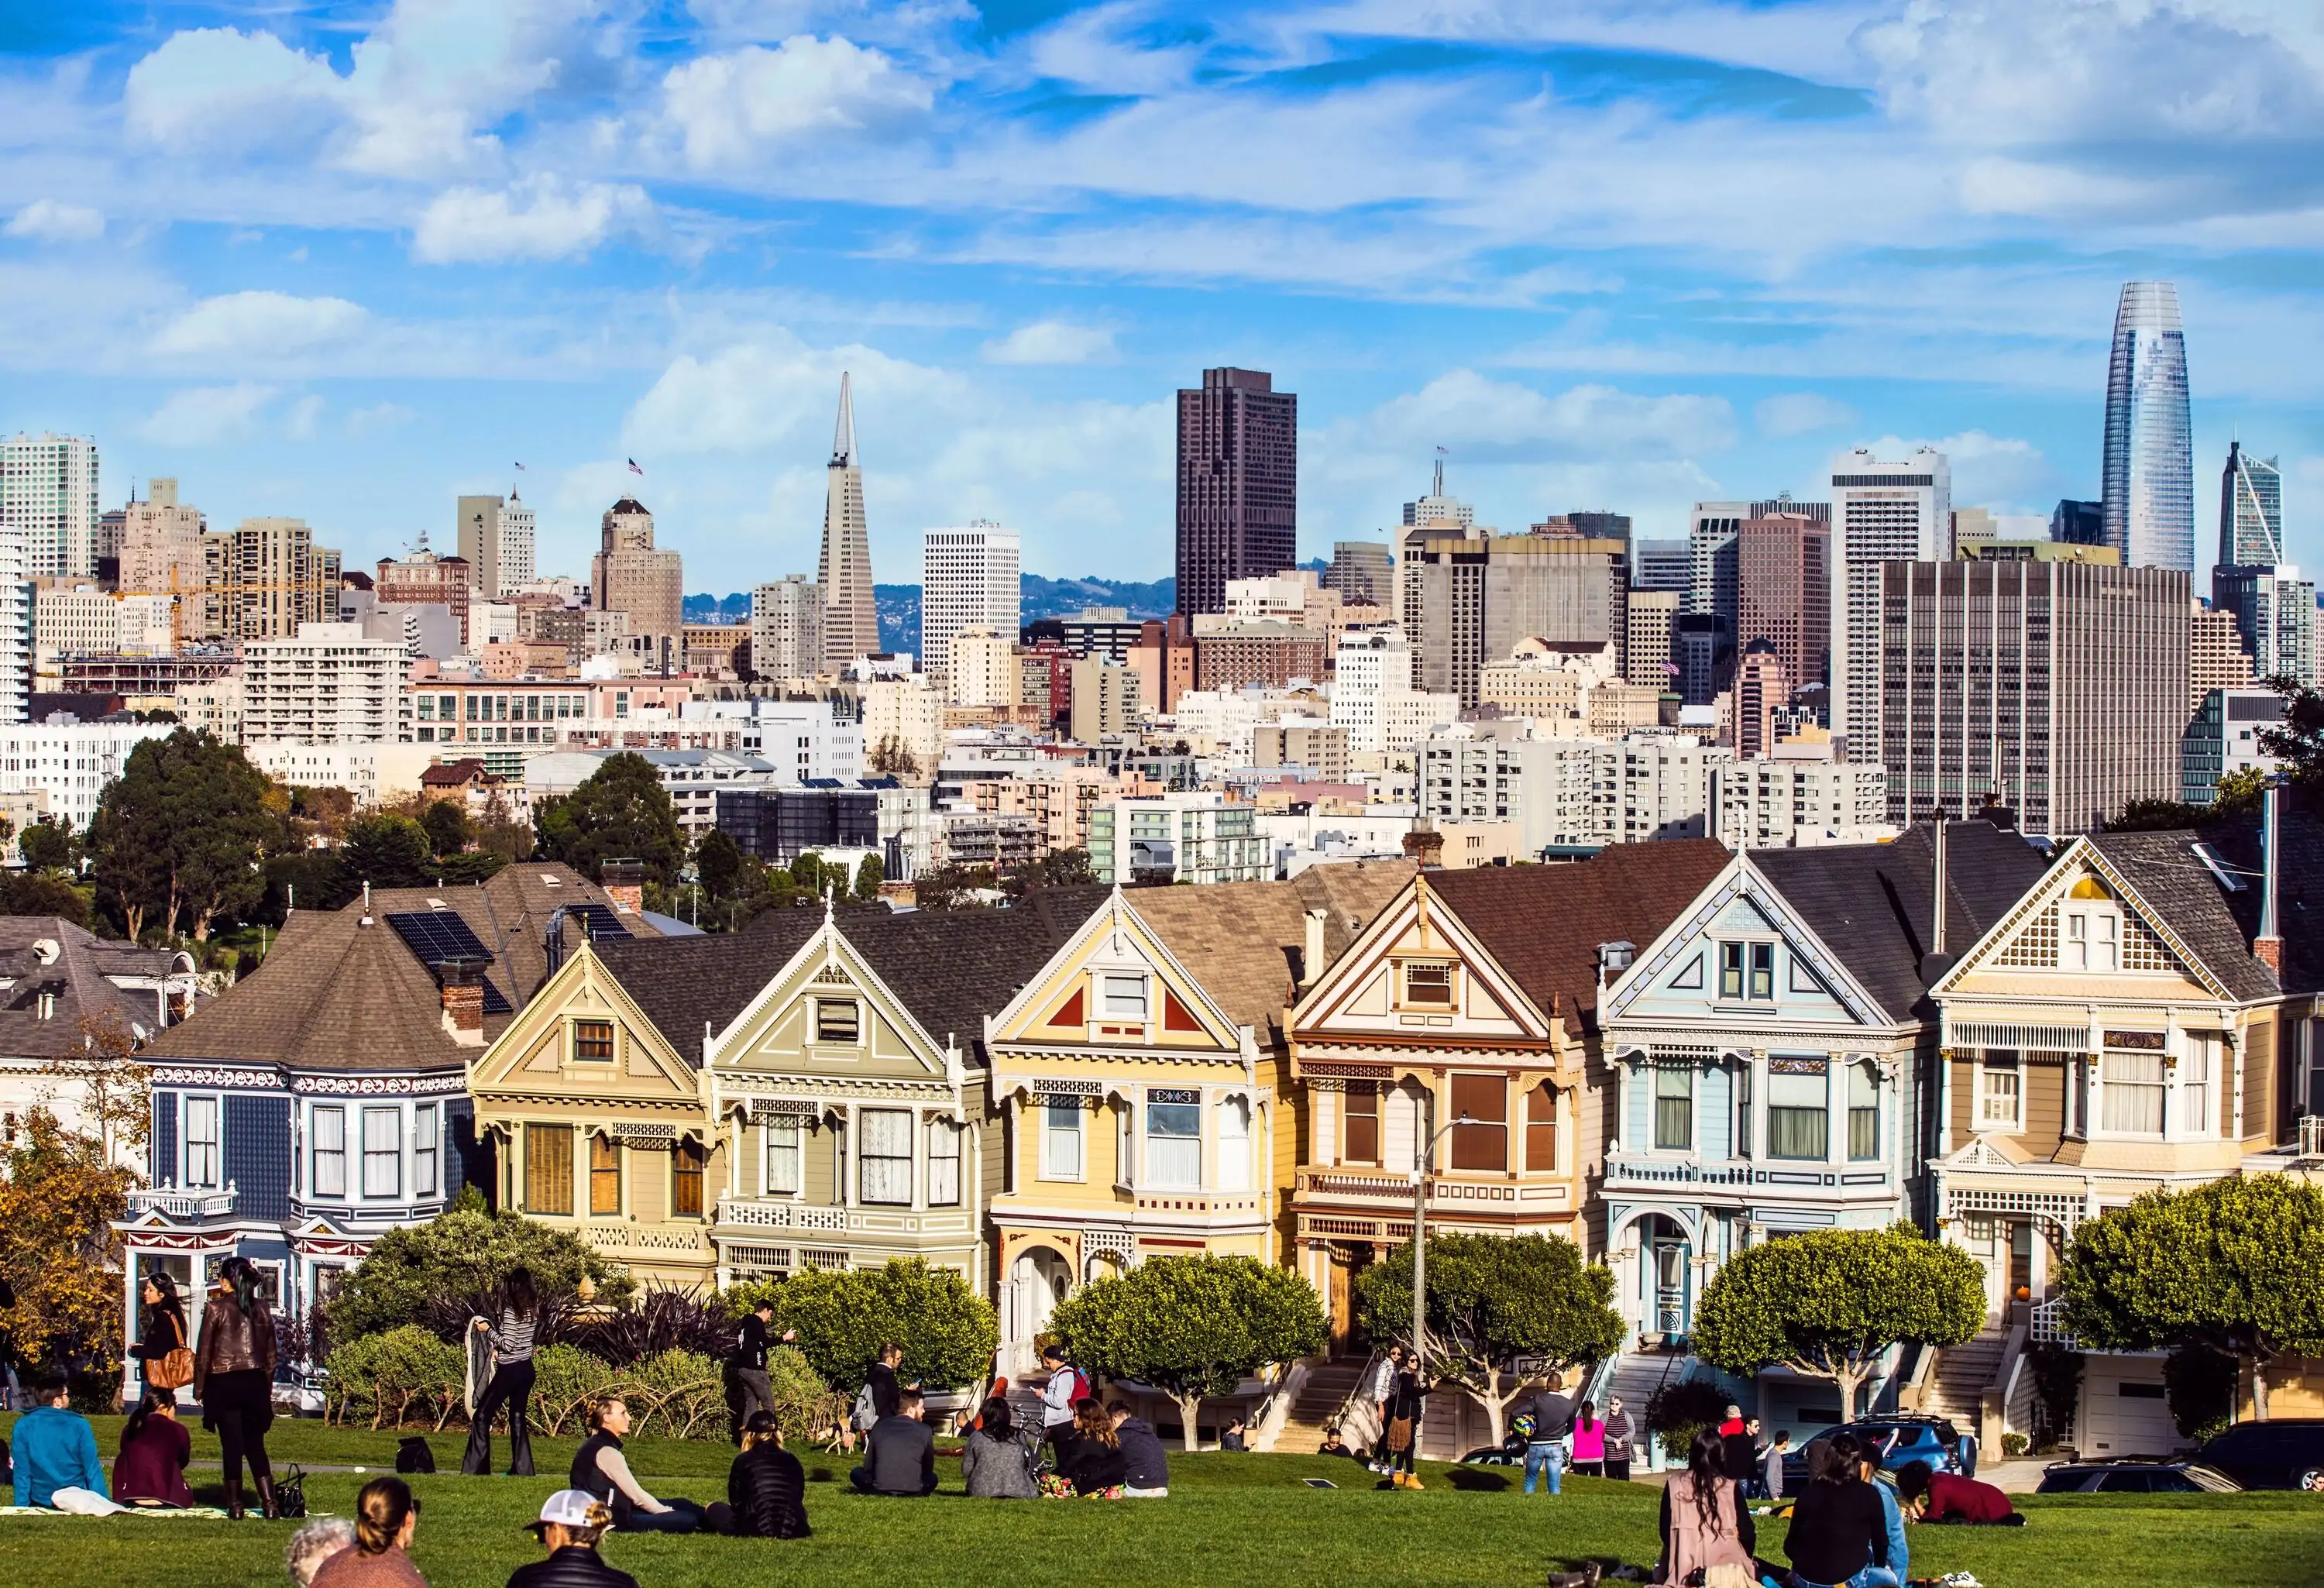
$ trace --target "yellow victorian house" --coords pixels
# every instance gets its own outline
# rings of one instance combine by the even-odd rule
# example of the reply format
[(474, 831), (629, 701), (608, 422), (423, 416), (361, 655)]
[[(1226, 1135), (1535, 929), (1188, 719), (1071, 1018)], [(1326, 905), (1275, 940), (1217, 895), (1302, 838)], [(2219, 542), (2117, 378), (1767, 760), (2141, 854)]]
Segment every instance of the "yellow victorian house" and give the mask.
[(986, 1028), (992, 1103), (1008, 1132), (1003, 1185), (993, 1199), (1004, 1373), (1021, 1377), (1036, 1366), (1038, 1339), (1056, 1303), (1082, 1284), (1158, 1254), (1232, 1253), (1280, 1261), (1280, 1187), (1296, 1156), (1296, 1124), (1283, 1108), (1286, 1013), (1306, 964), (1329, 958), (1412, 873), (1408, 863), (1317, 866), (1293, 882), (1116, 891)]

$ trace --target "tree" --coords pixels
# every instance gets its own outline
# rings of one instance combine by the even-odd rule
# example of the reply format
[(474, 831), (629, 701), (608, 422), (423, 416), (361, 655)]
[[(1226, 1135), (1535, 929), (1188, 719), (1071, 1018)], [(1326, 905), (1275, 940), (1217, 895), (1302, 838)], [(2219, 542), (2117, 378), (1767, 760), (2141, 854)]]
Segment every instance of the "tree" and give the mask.
[(1730, 1257), (1702, 1294), (1692, 1338), (1696, 1355), (1715, 1366), (1741, 1374), (1779, 1362), (1803, 1375), (1833, 1380), (1840, 1390), (1842, 1421), (1855, 1417), (1856, 1391), (1891, 1348), (1905, 1342), (1940, 1347), (1966, 1343), (1983, 1326), (1986, 1312), (1982, 1269), (1966, 1251), (1927, 1239), (1907, 1223), (1883, 1230), (1821, 1230), (1775, 1239)]
[(1001, 879), (1000, 887), (1010, 898), (1021, 900), (1027, 893), (1043, 888), (1094, 884), (1096, 875), (1087, 849), (1075, 847), (1054, 850), (1042, 858), (1010, 870)]
[(978, 894), (995, 886), (991, 868), (947, 864), (927, 867), (913, 879), (916, 903), (918, 909), (942, 910), (981, 908), (986, 901)]
[(61, 826), (46, 817), (27, 826), (20, 836), (19, 845), (25, 865), (35, 871), (70, 872), (77, 868), (80, 856), (80, 845), (69, 826)]
[(2264, 1365), (2276, 1355), (2324, 1356), (2324, 1189), (2278, 1172), (2226, 1178), (2183, 1191), (2152, 1191), (2080, 1226), (2057, 1275), (2069, 1329), (2087, 1349), (2153, 1352), (2200, 1343), (2253, 1363), (2256, 1409), (2267, 1416)]
[(260, 902), (265, 886), (259, 861), (284, 837), (281, 817), (273, 807), (272, 788), (235, 747), (223, 744), (207, 733), (181, 729), (163, 740), (142, 742), (133, 749), (121, 775), (104, 792), (86, 840), (99, 895), (114, 904), (129, 936), (138, 938), (148, 923), (157, 921), (164, 937), (176, 937), (182, 916), (197, 941), (207, 941), (213, 922), (222, 916), (237, 916)]
[(2277, 724), (2261, 730), (2258, 736), (2260, 749), (2282, 762), (2302, 804), (2314, 808), (2324, 805), (2324, 691), (2301, 686), (2288, 679), (2274, 679), (2268, 683), (2285, 697), (2284, 716)]
[(878, 854), (866, 854), (857, 868), (854, 881), (853, 896), (859, 900), (875, 900), (885, 878), (883, 862)]
[(819, 1377), (850, 1395), (860, 1390), (881, 1344), (892, 1340), (904, 1347), (903, 1375), (936, 1389), (977, 1384), (990, 1372), (999, 1337), (995, 1309), (954, 1269), (931, 1268), (923, 1260), (891, 1259), (881, 1269), (798, 1270), (781, 1279), (739, 1286), (724, 1293), (736, 1316), (767, 1298), (775, 1309), (771, 1334), (798, 1331), (798, 1344)]
[(430, 802), (419, 819), (429, 838), (432, 854), (439, 858), (463, 854), (474, 836), (474, 829), (468, 815), (458, 801), (447, 799)]
[(120, 1242), (109, 1226), (123, 1216), (134, 1176), (108, 1159), (101, 1138), (65, 1129), (48, 1109), (36, 1106), (26, 1113), (0, 1177), (0, 1273), (14, 1301), (0, 1312), (0, 1332), (24, 1362), (103, 1371), (118, 1362), (123, 1286)]
[(2168, 799), (2137, 799), (2128, 801), (2118, 814), (2106, 818), (2102, 829), (2107, 832), (2142, 832), (2198, 828), (2215, 817), (2212, 808)]
[(0, 877), (0, 912), (17, 917), (56, 917), (86, 929), (91, 927), (91, 893), (71, 883), (63, 873), (26, 871)]
[(731, 836), (715, 827), (696, 844), (694, 863), (700, 884), (713, 900), (725, 900), (739, 896), (747, 857)]
[(1097, 1280), (1058, 1305), (1049, 1323), (1074, 1362), (1093, 1374), (1151, 1385), (1167, 1394), (1180, 1409), (1185, 1445), (1195, 1449), (1200, 1405), (1204, 1399), (1230, 1395), (1244, 1380), (1323, 1349), (1328, 1332), (1321, 1299), (1298, 1273), (1245, 1256), (1203, 1255), (1155, 1257), (1117, 1276)]
[(891, 734), (882, 737), (874, 746), (867, 759), (869, 767), (875, 774), (900, 779), (917, 775), (920, 769), (917, 759), (900, 735)]
[(341, 841), (355, 816), (355, 795), (352, 789), (333, 786), (293, 787), (290, 791), (290, 815), (295, 826), (302, 835), (312, 834), (334, 843)]
[(147, 1144), (152, 1105), (150, 1068), (137, 1058), (138, 1038), (111, 1009), (101, 1013), (83, 1016), (77, 1025), (82, 1039), (81, 1051), (58, 1057), (42, 1066), (43, 1074), (67, 1083), (75, 1098), (85, 1131), (90, 1126), (106, 1162), (142, 1156)]
[(427, 886), (429, 881), (430, 838), (420, 824), (408, 817), (383, 812), (359, 818), (350, 826), (339, 857), (349, 877), (359, 883), (368, 883), (374, 888), (411, 888)]
[(569, 1297), (587, 1279), (598, 1302), (616, 1303), (631, 1292), (630, 1280), (612, 1275), (602, 1257), (576, 1236), (510, 1212), (491, 1213), (466, 1196), (429, 1223), (389, 1229), (374, 1242), (326, 1309), (332, 1338), (345, 1342), (406, 1325), (433, 1325), (443, 1313), (484, 1312), (509, 1273), (519, 1265), (530, 1269), (544, 1297)]
[(650, 880), (665, 888), (674, 886), (687, 847), (670, 799), (651, 764), (634, 752), (612, 755), (569, 796), (539, 803), (535, 817), (540, 852), (598, 880), (605, 860), (628, 858), (644, 863)]
[[(1615, 1282), (1604, 1265), (1589, 1265), (1574, 1242), (1559, 1237), (1446, 1234), (1429, 1238), (1426, 1262), (1428, 1355), (1431, 1370), (1452, 1379), (1486, 1411), (1493, 1444), (1499, 1445), (1508, 1408), (1528, 1384), (1519, 1359), (1564, 1367), (1604, 1358), (1618, 1350), (1625, 1325), (1610, 1306)], [(1358, 1279), (1358, 1304), (1373, 1340), (1412, 1342), (1412, 1261), (1408, 1243)]]

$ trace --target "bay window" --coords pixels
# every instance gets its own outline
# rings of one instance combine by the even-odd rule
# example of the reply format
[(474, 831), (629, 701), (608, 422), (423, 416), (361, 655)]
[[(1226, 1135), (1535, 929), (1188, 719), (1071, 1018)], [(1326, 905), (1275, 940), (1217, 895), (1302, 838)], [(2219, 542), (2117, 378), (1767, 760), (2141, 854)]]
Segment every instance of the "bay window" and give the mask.
[(961, 1201), (960, 1182), (963, 1128), (957, 1122), (938, 1119), (931, 1122), (928, 1128), (928, 1152), (927, 1204), (931, 1206), (958, 1206)]
[(433, 1197), (441, 1195), (441, 1109), (439, 1103), (419, 1104), (414, 1111), (413, 1195), (417, 1197)]
[(599, 1134), (590, 1137), (590, 1214), (595, 1216), (618, 1216), (622, 1210), (622, 1163), (620, 1144), (609, 1136)]
[(793, 1195), (802, 1189), (802, 1127), (798, 1118), (772, 1120), (762, 1125), (764, 1164), (763, 1191), (768, 1195)]
[(366, 1108), (362, 1111), (363, 1150), (363, 1195), (367, 1198), (394, 1198), (401, 1194), (401, 1110), (392, 1108)]
[(1692, 1148), (1692, 1066), (1666, 1063), (1654, 1066), (1654, 1147), (1658, 1150), (1687, 1150)]
[(184, 1103), (184, 1185), (190, 1188), (216, 1188), (219, 1184), (219, 1103), (216, 1097), (188, 1096)]
[(1217, 1131), (1217, 1153), (1216, 1188), (1226, 1191), (1247, 1191), (1252, 1183), (1250, 1148), (1250, 1105), (1244, 1098), (1222, 1098), (1216, 1106)]
[(1143, 1183), (1159, 1188), (1197, 1189), (1202, 1184), (1201, 1094), (1194, 1089), (1148, 1088), (1146, 1115), (1146, 1174)]
[(1767, 1092), (1769, 1152), (1774, 1158), (1821, 1160), (1829, 1157), (1829, 1068), (1825, 1059), (1770, 1057)]
[[(1042, 1105), (1041, 1178), (1076, 1181), (1084, 1177), (1083, 1108), (1075, 1099), (1054, 1099)], [(1128, 1178), (1125, 1165), (1123, 1177)]]
[(1878, 1091), (1878, 1072), (1876, 1066), (1866, 1062), (1849, 1066), (1849, 1158), (1855, 1161), (1875, 1160), (1880, 1156)]
[(1544, 1080), (1526, 1093), (1526, 1168), (1531, 1173), (1553, 1172), (1557, 1168), (1556, 1112), (1556, 1094), (1551, 1083)]
[(2160, 1136), (2164, 1129), (2166, 1081), (2164, 1057), (2161, 1052), (2107, 1052), (2102, 1055), (2100, 1077), (2103, 1094), (2103, 1122), (2106, 1131), (2117, 1134)]
[(864, 1204), (884, 1205), (909, 1205), (912, 1200), (913, 1117), (909, 1111), (870, 1109), (861, 1112), (860, 1198)]
[(699, 1217), (704, 1210), (707, 1149), (701, 1141), (682, 1138), (675, 1144), (672, 1158), (670, 1210), (674, 1217)]
[[(346, 1194), (346, 1110), (340, 1106), (314, 1108), (311, 1117), (311, 1156), (310, 1191), (315, 1196), (341, 1197)], [(191, 1119), (189, 1111), (189, 1126), (190, 1133)]]
[(1454, 1123), (1452, 1132), (1452, 1168), (1457, 1170), (1506, 1171), (1508, 1168), (1508, 1090), (1505, 1078), (1499, 1075), (1455, 1075), (1451, 1077), (1451, 1108), (1456, 1119), (1465, 1114), (1472, 1123)]
[(1351, 1081), (1345, 1093), (1342, 1161), (1351, 1164), (1378, 1165), (1380, 1161), (1379, 1111), (1380, 1098), (1376, 1083)]
[(1987, 1050), (1984, 1057), (1978, 1102), (1977, 1121), (1978, 1128), (2014, 1131), (2023, 1127), (2023, 1076), (2019, 1056), (2015, 1051)]

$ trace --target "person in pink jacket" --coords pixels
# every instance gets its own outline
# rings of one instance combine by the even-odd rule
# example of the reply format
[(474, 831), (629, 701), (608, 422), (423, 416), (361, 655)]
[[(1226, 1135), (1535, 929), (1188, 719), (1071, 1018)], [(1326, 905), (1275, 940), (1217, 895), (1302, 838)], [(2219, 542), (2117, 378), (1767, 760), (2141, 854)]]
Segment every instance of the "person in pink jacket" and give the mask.
[(1591, 1401), (1583, 1399), (1578, 1405), (1572, 1427), (1572, 1468), (1578, 1474), (1603, 1477), (1606, 1451), (1606, 1425), (1597, 1417)]

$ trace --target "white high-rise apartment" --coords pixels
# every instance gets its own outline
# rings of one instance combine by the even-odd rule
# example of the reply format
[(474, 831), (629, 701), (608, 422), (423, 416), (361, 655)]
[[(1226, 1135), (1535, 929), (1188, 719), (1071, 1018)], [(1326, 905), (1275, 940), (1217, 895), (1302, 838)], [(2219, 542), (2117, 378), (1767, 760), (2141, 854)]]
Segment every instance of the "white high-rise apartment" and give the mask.
[(309, 744), (394, 743), (408, 736), (405, 649), (401, 641), (367, 639), (360, 623), (305, 623), (295, 639), (254, 640), (244, 644), (244, 737), (246, 743), (291, 741)]
[(175, 725), (134, 723), (124, 720), (82, 723), (60, 720), (40, 725), (17, 725), (0, 729), (0, 796), (45, 791), (49, 815), (77, 830), (84, 830), (96, 813), (104, 789), (120, 776), (132, 752), (140, 742), (168, 737)]
[(22, 573), (26, 577), (94, 577), (98, 522), (99, 458), (93, 439), (43, 433), (36, 438), (22, 434), (0, 442), (0, 525), (23, 533), (25, 561)]
[(1383, 704), (1392, 693), (1412, 690), (1413, 656), (1401, 627), (1389, 624), (1344, 634), (1335, 653), (1329, 721), (1345, 730), (1350, 755), (1378, 755), (1387, 749), (1383, 734)]
[(537, 516), (533, 509), (523, 503), (513, 489), (501, 512), (498, 589), (486, 594), (503, 598), (532, 582), (535, 577), (537, 527)]
[(981, 519), (964, 527), (935, 528), (924, 531), (920, 652), (920, 665), (925, 671), (942, 671), (948, 666), (952, 638), (965, 627), (982, 627), (1012, 637), (1019, 632), (1020, 615), (1020, 542), (1019, 535)]
[(1877, 460), (1867, 448), (1858, 448), (1836, 460), (1831, 471), (1831, 719), (1835, 734), (1845, 734), (1849, 759), (1868, 761), (1881, 758), (1882, 564), (1891, 560), (1941, 561), (1952, 556), (1950, 460), (1943, 454), (1923, 447), (1904, 461)]
[(1021, 702), (1022, 684), (1016, 632), (998, 632), (981, 625), (971, 625), (954, 634), (946, 671), (948, 699), (954, 705), (967, 707), (1015, 707)]
[(756, 586), (752, 592), (751, 619), (752, 670), (763, 679), (811, 679), (823, 668), (824, 594), (819, 586), (795, 573), (781, 580)]

